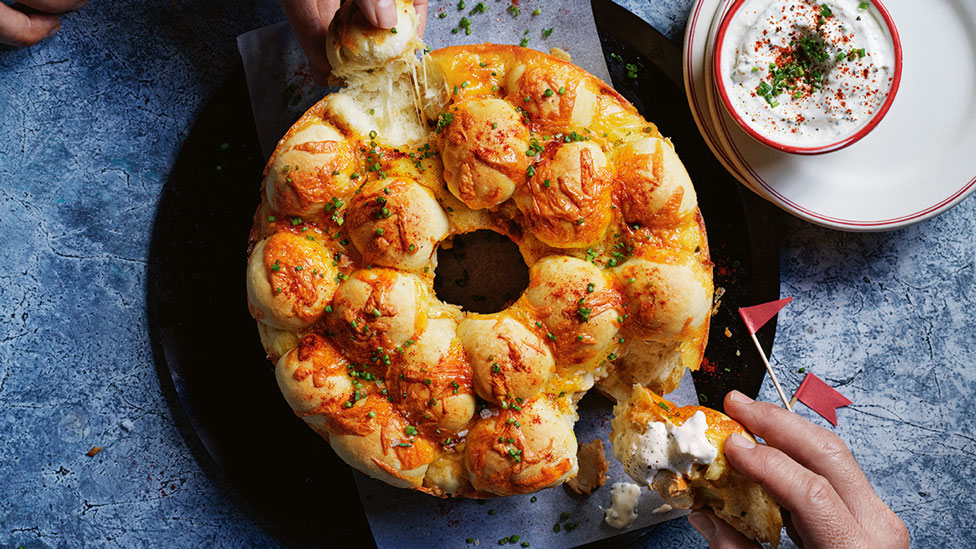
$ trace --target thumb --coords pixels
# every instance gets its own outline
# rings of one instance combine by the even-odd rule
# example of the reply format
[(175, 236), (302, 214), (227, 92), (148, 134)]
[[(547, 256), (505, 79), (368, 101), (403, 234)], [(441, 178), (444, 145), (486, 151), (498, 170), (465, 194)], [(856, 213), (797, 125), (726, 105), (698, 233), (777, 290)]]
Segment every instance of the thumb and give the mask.
[(379, 28), (388, 29), (396, 26), (398, 18), (396, 2), (393, 0), (357, 0), (357, 3), (370, 24)]
[(753, 549), (760, 546), (756, 543), (746, 538), (731, 526), (714, 515), (711, 511), (695, 510), (689, 515), (688, 519), (692, 526), (708, 541), (710, 549)]

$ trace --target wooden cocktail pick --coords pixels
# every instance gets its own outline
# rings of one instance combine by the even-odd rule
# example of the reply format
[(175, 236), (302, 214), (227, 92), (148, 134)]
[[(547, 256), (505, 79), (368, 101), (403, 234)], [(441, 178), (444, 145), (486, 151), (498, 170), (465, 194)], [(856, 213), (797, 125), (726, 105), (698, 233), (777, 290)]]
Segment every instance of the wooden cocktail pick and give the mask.
[(780, 396), (786, 409), (792, 411), (792, 407), (783, 390), (756, 336), (756, 332), (792, 300), (792, 297), (748, 307), (740, 308), (738, 312), (748, 330), (774, 385)]

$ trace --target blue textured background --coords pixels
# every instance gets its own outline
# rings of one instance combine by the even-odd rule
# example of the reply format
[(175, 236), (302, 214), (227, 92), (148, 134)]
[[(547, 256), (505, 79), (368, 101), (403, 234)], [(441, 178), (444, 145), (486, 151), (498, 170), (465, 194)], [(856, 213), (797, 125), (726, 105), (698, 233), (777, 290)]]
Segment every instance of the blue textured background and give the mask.
[[(0, 546), (273, 545), (273, 530), (251, 514), (218, 472), (194, 460), (160, 392), (147, 335), (144, 288), (150, 234), (158, 198), (181, 143), (206, 100), (237, 62), (236, 35), (283, 18), (276, 2), (198, 2), (167, 0), (152, 2), (93, 2), (81, 12), (65, 17), (60, 34), (31, 49), (0, 51)], [(781, 214), (783, 293), (799, 299), (782, 313), (774, 359), (790, 391), (798, 385), (802, 366), (837, 386), (856, 403), (840, 412), (839, 428), (881, 496), (908, 524), (916, 547), (973, 546), (976, 517), (976, 404), (971, 398), (976, 389), (976, 330), (973, 326), (976, 200), (970, 199), (938, 219), (892, 233), (856, 235), (827, 231)], [(621, 3), (679, 41), (690, 0), (625, 1)], [(660, 529), (653, 546), (705, 545), (685, 522), (678, 520)], [(106, 448), (92, 459), (84, 453), (95, 444)], [(801, 406), (798, 412), (821, 424), (826, 423)], [(776, 401), (768, 383), (761, 397)]]

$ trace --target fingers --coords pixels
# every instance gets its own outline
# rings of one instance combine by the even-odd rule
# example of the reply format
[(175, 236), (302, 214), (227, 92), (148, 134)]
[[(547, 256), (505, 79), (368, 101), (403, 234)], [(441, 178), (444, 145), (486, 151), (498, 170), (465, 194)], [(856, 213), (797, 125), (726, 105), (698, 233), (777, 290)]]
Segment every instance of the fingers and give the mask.
[(87, 0), (19, 0), (19, 3), (30, 8), (49, 14), (55, 14), (78, 10), (82, 8), (87, 4)]
[(340, 0), (282, 0), (281, 4), (287, 18), (299, 42), (309, 61), (311, 74), (315, 80), (321, 84), (325, 84), (331, 68), (328, 61), (325, 49), (327, 30), (340, 4)]
[(356, 0), (356, 1), (367, 20), (374, 26), (385, 29), (389, 29), (393, 27), (397, 24), (397, 8), (394, 0)]
[(708, 541), (710, 549), (754, 549), (761, 546), (755, 542), (749, 540), (731, 526), (714, 515), (711, 511), (695, 510), (689, 515), (688, 520), (697, 531)]
[(865, 475), (842, 439), (830, 431), (817, 426), (798, 415), (770, 403), (753, 401), (741, 393), (734, 391), (725, 399), (726, 412), (752, 432), (765, 440), (767, 444), (782, 451), (807, 468), (828, 480), (854, 516), (862, 525), (867, 526), (872, 519), (888, 509), (876, 495)]
[(776, 448), (757, 444), (735, 432), (725, 442), (724, 450), (730, 465), (749, 479), (762, 485), (774, 500), (791, 512), (792, 522), (799, 536), (806, 541), (813, 541), (816, 546), (843, 547), (853, 547), (864, 543), (864, 534), (845, 504), (826, 478), (810, 471)]
[(413, 4), (418, 18), (418, 26), (417, 37), (422, 38), (425, 31), (428, 7), (428, 0), (414, 0)]
[(55, 34), (60, 28), (60, 21), (53, 15), (37, 13), (26, 13), (0, 2), (0, 43), (17, 47), (29, 46)]

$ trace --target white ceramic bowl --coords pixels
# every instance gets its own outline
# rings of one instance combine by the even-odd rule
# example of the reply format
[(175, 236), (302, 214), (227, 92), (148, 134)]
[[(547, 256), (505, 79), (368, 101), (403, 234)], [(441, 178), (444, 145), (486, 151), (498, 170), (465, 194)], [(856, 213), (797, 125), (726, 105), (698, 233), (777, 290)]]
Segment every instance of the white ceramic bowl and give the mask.
[(719, 27), (714, 50), (713, 67), (714, 83), (721, 101), (731, 117), (746, 133), (759, 142), (778, 150), (792, 154), (809, 155), (821, 154), (836, 151), (855, 143), (873, 130), (884, 117), (892, 105), (899, 87), (902, 71), (902, 50), (899, 35), (888, 10), (877, 0), (871, 2), (880, 14), (884, 22), (885, 39), (889, 40), (894, 54), (894, 69), (891, 82), (884, 101), (879, 108), (874, 111), (866, 122), (853, 128), (847, 134), (807, 146), (801, 146), (779, 140), (757, 129), (746, 115), (744, 116), (730, 95), (723, 72), (727, 67), (724, 59), (725, 41), (730, 36), (728, 32), (730, 25), (738, 16), (742, 16), (742, 6), (758, 0), (736, 0), (728, 10)]

